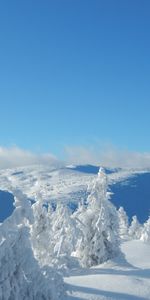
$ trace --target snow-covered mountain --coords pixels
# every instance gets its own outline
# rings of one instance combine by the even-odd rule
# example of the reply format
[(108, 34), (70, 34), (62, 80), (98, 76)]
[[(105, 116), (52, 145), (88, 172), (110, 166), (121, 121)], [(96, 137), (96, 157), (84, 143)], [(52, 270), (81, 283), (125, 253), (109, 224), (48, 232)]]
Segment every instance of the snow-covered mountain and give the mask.
[[(127, 216), (122, 207), (118, 212), (109, 200), (109, 194), (117, 207), (123, 204), (129, 216), (135, 214), (141, 219), (147, 219), (149, 208), (149, 184), (150, 172), (146, 170), (100, 169), (94, 166), (69, 166), (55, 169), (48, 166), (32, 166), (1, 171), (0, 178), (1, 215), (0, 234), (0, 263), (1, 267), (0, 280), (0, 299), (5, 300), (22, 299), (29, 300), (60, 300), (101, 300), (108, 299), (113, 300), (117, 299), (121, 300), (150, 299), (150, 217), (144, 225), (139, 224), (136, 218), (133, 219), (132, 226), (128, 226)], [(79, 201), (81, 204), (77, 210), (71, 213), (67, 206), (75, 210)], [(13, 200), (16, 206), (13, 212)], [(49, 204), (56, 205), (55, 209)], [(34, 204), (31, 208), (30, 202)], [(141, 206), (144, 208), (141, 213)]]
[[(72, 165), (57, 169), (50, 166), (40, 165), (33, 165), (35, 166), (23, 167), (13, 169), (1, 170), (0, 175), (0, 221), (2, 222), (6, 217), (10, 215), (13, 210), (11, 188), (13, 187), (21, 189), (32, 201), (36, 201), (37, 197), (42, 197), (44, 203), (50, 202), (55, 203), (55, 201), (67, 201), (71, 207), (75, 208), (78, 202), (86, 199), (87, 195), (90, 191), (91, 185), (98, 171), (99, 167), (90, 165), (76, 166), (72, 166)], [(118, 207), (123, 206), (128, 214), (129, 218), (136, 214), (140, 222), (144, 222), (148, 218), (150, 206), (150, 170), (139, 170), (109, 169), (105, 169), (108, 176), (108, 180), (110, 188), (113, 193), (111, 198), (113, 203)]]

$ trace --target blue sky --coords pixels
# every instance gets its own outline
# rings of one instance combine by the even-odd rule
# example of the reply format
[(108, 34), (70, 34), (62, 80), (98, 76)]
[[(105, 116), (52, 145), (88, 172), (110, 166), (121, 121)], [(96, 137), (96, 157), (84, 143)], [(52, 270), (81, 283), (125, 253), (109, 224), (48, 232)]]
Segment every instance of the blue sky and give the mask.
[(150, 152), (149, 128), (150, 124), (150, 0), (128, 0), (124, 1), (116, 0), (43, 0), (10, 1), (6, 0), (0, 2), (0, 145), (6, 147), (16, 145), (21, 148), (39, 152), (51, 152), (61, 157), (63, 156), (63, 149), (68, 146), (74, 147), (81, 146), (87, 148), (93, 144), (95, 148), (102, 144), (111, 144), (118, 148), (141, 152)]

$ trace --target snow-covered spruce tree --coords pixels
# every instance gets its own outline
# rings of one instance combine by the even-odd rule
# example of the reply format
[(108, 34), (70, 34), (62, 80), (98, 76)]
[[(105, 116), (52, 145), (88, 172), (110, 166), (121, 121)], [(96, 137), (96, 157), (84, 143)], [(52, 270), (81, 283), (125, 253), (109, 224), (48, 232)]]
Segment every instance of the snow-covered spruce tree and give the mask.
[(143, 225), (142, 231), (141, 235), (141, 238), (140, 238), (143, 242), (150, 243), (150, 215), (148, 219)]
[(97, 265), (115, 256), (119, 253), (118, 222), (118, 217), (117, 212), (115, 208), (109, 200), (109, 193), (107, 192), (108, 186), (107, 181), (107, 177), (103, 169), (101, 168), (95, 181), (92, 189), (87, 201), (88, 204), (86, 209), (82, 208), (79, 212), (76, 213), (76, 217), (78, 221), (78, 225), (82, 231), (82, 235), (77, 246), (77, 250), (76, 253), (80, 260), (82, 265), (86, 267), (90, 267), (94, 265)]
[(30, 234), (31, 232), (31, 241), (32, 247), (34, 254), (40, 265), (40, 266), (51, 265), (52, 265), (53, 251), (52, 239), (54, 234), (52, 230), (53, 210), (52, 210), (50, 205), (49, 205), (47, 210), (46, 207), (44, 207), (42, 202), (37, 200), (37, 202), (32, 206), (33, 210), (34, 221), (31, 227)]
[(60, 203), (57, 203), (56, 209), (54, 214), (53, 223), (52, 229), (54, 234), (53, 235), (52, 243), (54, 246), (54, 257), (53, 262), (55, 262), (59, 267), (64, 268), (69, 268), (73, 267), (76, 262), (75, 258), (71, 256), (73, 255), (72, 254), (75, 250), (79, 233), (79, 231), (76, 225), (76, 221), (73, 217), (71, 210), (63, 203), (59, 202)]
[(16, 208), (13, 213), (12, 216), (5, 220), (0, 226), (0, 295), (0, 299), (5, 300), (44, 300), (55, 300), (61, 299), (61, 295), (63, 298), (64, 291), (62, 278), (51, 268), (40, 268), (38, 262), (35, 258), (31, 247), (29, 230), (30, 224), (33, 219), (32, 210), (25, 196), (21, 192), (17, 190), (13, 190), (13, 194), (15, 194), (15, 202)]
[(120, 238), (123, 239), (127, 239), (128, 237), (128, 230), (129, 226), (128, 217), (123, 207), (120, 207), (118, 211), (119, 223), (119, 230)]
[(128, 234), (129, 232), (129, 237), (133, 239), (140, 239), (142, 231), (142, 226), (139, 222), (136, 215), (132, 217), (131, 225), (129, 227)]

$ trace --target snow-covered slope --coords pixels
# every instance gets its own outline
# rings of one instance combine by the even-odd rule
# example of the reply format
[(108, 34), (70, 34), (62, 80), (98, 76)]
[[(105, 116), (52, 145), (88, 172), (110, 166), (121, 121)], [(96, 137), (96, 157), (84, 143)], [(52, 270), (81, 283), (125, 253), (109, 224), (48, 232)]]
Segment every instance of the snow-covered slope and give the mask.
[[(83, 193), (87, 188), (91, 183), (97, 174), (97, 172), (93, 173), (91, 172), (89, 173), (85, 171), (84, 167), (83, 171), (78, 171), (78, 167), (73, 169), (69, 167), (58, 169), (51, 169), (50, 167), (42, 166), (43, 165), (37, 166), (38, 165), (28, 167), (12, 169), (2, 170), (0, 173), (0, 189), (3, 190), (11, 189), (11, 186), (18, 187), (32, 199), (36, 199), (36, 195), (40, 192), (41, 196), (44, 200), (53, 199), (71, 199), (72, 197), (78, 201), (81, 197), (80, 193), (81, 191), (83, 197)], [(108, 174), (108, 180), (110, 185), (118, 182), (123, 181), (137, 173), (137, 171), (131, 170), (128, 171), (124, 170), (116, 170)]]
[[(87, 194), (98, 171), (98, 167), (92, 166), (70, 166), (58, 169), (55, 169), (49, 166), (41, 165), (39, 166), (36, 165), (32, 166), (13, 169), (1, 170), (0, 175), (0, 191), (11, 191), (12, 187), (16, 187), (22, 190), (30, 199), (35, 200), (40, 195), (44, 202), (52, 201), (51, 202), (62, 200), (60, 201), (67, 201), (70, 203), (75, 203), (87, 198)], [(114, 193), (112, 200), (117, 207), (123, 205), (127, 211), (130, 218), (135, 213), (143, 223), (148, 217), (148, 210), (150, 207), (149, 201), (150, 197), (150, 190), (149, 186), (150, 178), (150, 173), (145, 171), (114, 169), (107, 169), (109, 185)], [(0, 193), (0, 201), (1, 211), (3, 210), (3, 219), (8, 216), (13, 208), (6, 207), (6, 213), (4, 213), (5, 209), (4, 204), (4, 194)], [(145, 202), (143, 214), (142, 215), (141, 204), (143, 200)], [(138, 205), (135, 205), (135, 201), (138, 203)], [(132, 201), (130, 200), (132, 195)], [(8, 198), (9, 194), (7, 194)]]
[(93, 268), (71, 272), (68, 277), (64, 278), (67, 285), (68, 293), (69, 300), (78, 300), (82, 299), (87, 300), (102, 300), (106, 299), (131, 300), (150, 299), (150, 245), (145, 244), (140, 241), (129, 241), (122, 244), (122, 255), (114, 260), (105, 263)]
[(94, 175), (83, 173), (76, 171), (69, 169), (71, 168), (55, 169), (51, 169), (50, 167), (40, 166), (30, 166), (32, 167), (18, 168), (12, 171), (11, 169), (7, 170), (1, 171), (0, 178), (0, 188), (3, 189), (11, 188), (11, 186), (18, 187), (32, 199), (36, 199), (37, 194), (40, 192), (41, 196), (43, 200), (56, 199), (70, 199), (72, 194), (77, 192), (80, 193), (80, 190), (84, 191)]

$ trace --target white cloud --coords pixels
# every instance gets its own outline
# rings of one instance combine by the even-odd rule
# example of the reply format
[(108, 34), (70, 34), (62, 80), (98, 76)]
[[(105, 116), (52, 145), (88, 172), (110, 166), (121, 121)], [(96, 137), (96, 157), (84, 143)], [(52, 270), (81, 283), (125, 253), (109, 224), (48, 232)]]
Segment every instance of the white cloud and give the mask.
[(134, 168), (142, 168), (140, 169), (150, 168), (150, 153), (148, 152), (134, 152), (126, 150), (121, 150), (111, 145), (107, 146), (99, 147), (92, 148), (94, 147), (80, 147), (82, 146), (76, 147), (66, 147), (65, 152), (66, 150), (67, 161), (68, 159), (69, 163), (76, 164), (89, 164), (102, 165), (108, 167)]
[(39, 154), (29, 151), (25, 150), (15, 146), (16, 147), (0, 147), (0, 169), (17, 167), (30, 165), (39, 164), (49, 164), (53, 166), (59, 166), (63, 164), (53, 155), (49, 153), (45, 154)]
[(147, 169), (145, 168), (150, 168), (150, 152), (145, 153), (139, 152), (133, 152), (126, 150), (121, 150), (111, 145), (107, 146), (85, 147), (79, 146), (73, 147), (69, 147), (71, 146), (65, 148), (65, 163), (57, 158), (53, 155), (51, 153), (47, 153), (39, 154), (16, 147), (0, 147), (0, 169), (8, 168), (12, 168), (30, 165), (38, 164), (42, 164), (49, 165), (53, 167), (60, 167), (66, 164), (77, 164), (75, 165), (84, 164), (92, 164), (100, 166), (101, 165), (108, 167), (136, 168)]

